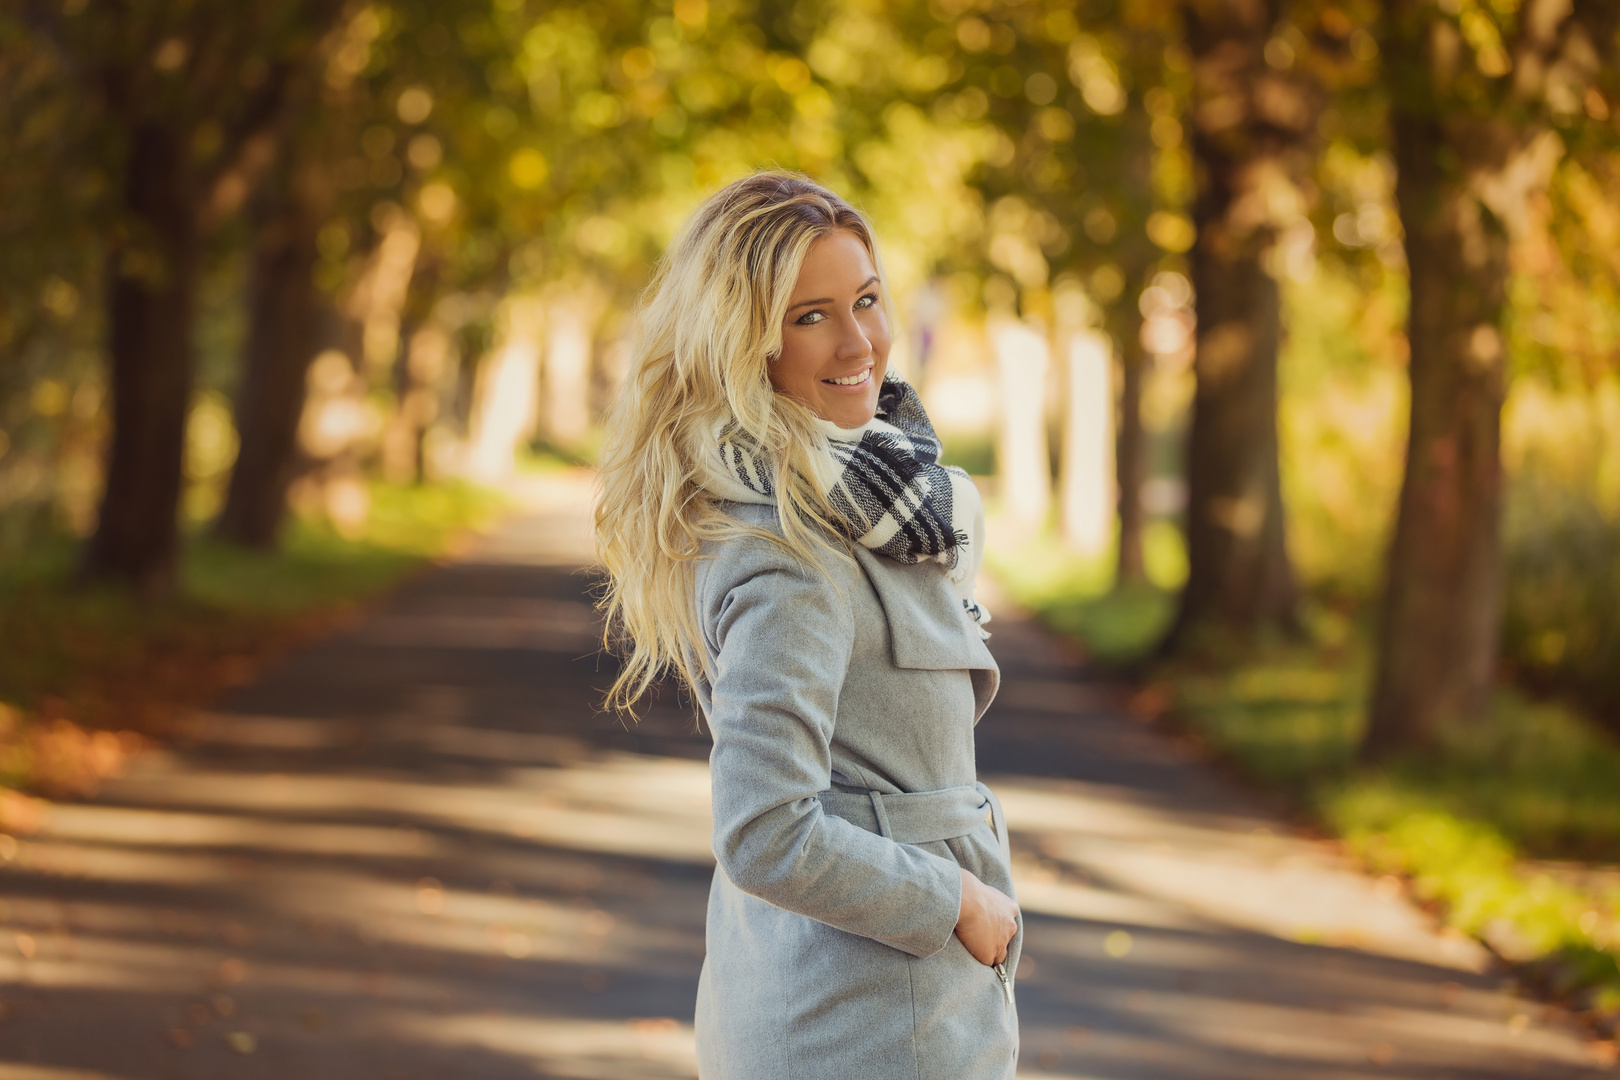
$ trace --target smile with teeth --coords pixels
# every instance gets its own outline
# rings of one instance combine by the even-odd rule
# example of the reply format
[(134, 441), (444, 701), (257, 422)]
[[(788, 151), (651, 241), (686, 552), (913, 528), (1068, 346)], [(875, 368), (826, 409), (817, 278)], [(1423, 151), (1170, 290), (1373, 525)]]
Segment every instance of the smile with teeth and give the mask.
[(844, 377), (821, 380), (826, 383), (839, 386), (856, 386), (865, 384), (869, 379), (872, 368), (867, 368), (858, 373)]

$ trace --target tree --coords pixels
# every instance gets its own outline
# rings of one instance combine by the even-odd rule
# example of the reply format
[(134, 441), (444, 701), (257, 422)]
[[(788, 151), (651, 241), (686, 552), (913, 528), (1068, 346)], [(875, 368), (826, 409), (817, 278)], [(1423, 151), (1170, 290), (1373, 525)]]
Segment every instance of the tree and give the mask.
[(1067, 3), (934, 4), (909, 28), (943, 70), (961, 72), (933, 95), (932, 112), (984, 118), (994, 135), (972, 182), (989, 207), (982, 236), (951, 260), (978, 273), (1003, 278), (986, 289), (1004, 295), (1014, 285), (1021, 314), (1057, 323), (1060, 335), (1076, 328), (1066, 298), (1081, 294), (1087, 311), (1082, 322), (1099, 321), (1113, 341), (1120, 372), (1116, 450), (1119, 526), (1118, 581), (1142, 578), (1141, 538), (1144, 521), (1140, 496), (1147, 458), (1139, 405), (1144, 365), (1138, 298), (1168, 253), (1148, 238), (1147, 223), (1157, 211), (1179, 209), (1184, 196), (1174, 93), (1167, 89), (1168, 63), (1177, 63), (1175, 5), (1159, 0), (1094, 0), (1078, 6)]
[[(1151, 359), (1141, 339), (1144, 321), (1140, 300), (1167, 252), (1148, 234), (1154, 215), (1181, 208), (1188, 199), (1191, 178), (1182, 125), (1176, 117), (1178, 98), (1186, 95), (1186, 62), (1174, 5), (1152, 0), (1123, 4), (1119, 16), (1124, 35), (1125, 99), (1117, 143), (1105, 159), (1116, 163), (1111, 177), (1112, 211), (1103, 221), (1081, 220), (1089, 235), (1100, 225), (1117, 234), (1111, 249), (1122, 287), (1106, 309), (1106, 325), (1118, 345), (1120, 373), (1116, 462), (1119, 504), (1116, 586), (1146, 581), (1144, 538), (1147, 523), (1142, 494), (1148, 475), (1148, 439), (1142, 416), (1142, 394)], [(1115, 283), (1092, 274), (1093, 290), (1103, 289), (1103, 301)], [(1159, 241), (1174, 241), (1157, 229)]]
[(194, 375), (193, 335), (197, 278), (204, 236), (244, 200), (272, 151), (266, 137), (282, 104), (287, 81), (336, 15), (338, 0), (290, 0), (244, 6), (219, 0), (182, 6), (128, 0), (123, 3), (32, 6), (35, 25), (57, 43), (87, 109), (93, 112), (107, 146), (114, 228), (107, 249), (104, 294), (113, 414), (99, 522), (83, 556), (86, 575), (126, 580), (146, 592), (162, 592), (172, 584), (178, 545), (178, 514), (184, 434)]
[(305, 400), (306, 373), (319, 345), (322, 322), (330, 308), (314, 281), (322, 198), (309, 189), (319, 184), (318, 179), (284, 162), (253, 206), (253, 246), (247, 304), (249, 325), (241, 382), (233, 402), (240, 447), (230, 477), (226, 501), (214, 528), (221, 538), (245, 546), (265, 548), (274, 547), (296, 458), (296, 435)]
[[(70, 91), (66, 57), (35, 29), (27, 9), (14, 3), (0, 9), (0, 141), (7, 167), (0, 171), (0, 489), (0, 558), (33, 540), (40, 529), (82, 528), (93, 511), (94, 494), (83, 487), (84, 465), (99, 456), (100, 424), (82, 407), (96, 392), (94, 358), (101, 332), (96, 318), (104, 175), (97, 167), (97, 135), (79, 97)], [(19, 486), (13, 480), (17, 473), (35, 471), (41, 481)]]
[(1190, 277), (1196, 297), (1195, 396), (1186, 452), (1188, 578), (1165, 649), (1191, 647), (1208, 626), (1247, 635), (1266, 627), (1293, 627), (1298, 590), (1286, 546), (1277, 439), (1277, 360), (1281, 331), (1279, 235), (1287, 220), (1300, 215), (1299, 179), (1307, 169), (1318, 106), (1312, 85), (1277, 45), (1291, 15), (1278, 0), (1253, 5), (1223, 0), (1193, 0), (1184, 8), (1194, 84), (1188, 109), (1197, 184), (1193, 215), (1196, 237), (1190, 253)]
[[(364, 232), (352, 219), (363, 220), (380, 194), (358, 159), (348, 157), (364, 142), (363, 132), (384, 108), (362, 78), (384, 24), (376, 9), (364, 7), (349, 12), (338, 31), (328, 34), (290, 76), (274, 132), (276, 158), (250, 207), (251, 252), (246, 302), (248, 326), (233, 410), (240, 444), (215, 532), (223, 540), (254, 548), (273, 548), (285, 513), (288, 490), (302, 462), (297, 437), (306, 402), (306, 383), (310, 366), (321, 346), (344, 338), (343, 315), (335, 298), (352, 274), (322, 274), (321, 229), (336, 224), (347, 256), (351, 237)], [(385, 163), (379, 174), (390, 194), (399, 182)], [(317, 277), (338, 278), (323, 288)], [(354, 266), (366, 266), (366, 259), (354, 258)]]
[(1613, 73), (1620, 2), (1580, 0), (1572, 5), (1540, 0), (1516, 9), (1483, 4), (1451, 9), (1425, 0), (1391, 0), (1384, 11), (1384, 69), (1398, 177), (1396, 192), (1410, 271), (1409, 321), (1411, 406), (1407, 459), (1389, 562), (1364, 757), (1377, 759), (1431, 742), (1446, 724), (1478, 716), (1488, 705), (1498, 647), (1501, 598), (1501, 510), (1500, 415), (1507, 384), (1504, 326), (1512, 240), (1529, 196), (1545, 186), (1570, 134), (1581, 127), (1588, 111), (1608, 116), (1609, 108), (1593, 83), (1605, 66)]

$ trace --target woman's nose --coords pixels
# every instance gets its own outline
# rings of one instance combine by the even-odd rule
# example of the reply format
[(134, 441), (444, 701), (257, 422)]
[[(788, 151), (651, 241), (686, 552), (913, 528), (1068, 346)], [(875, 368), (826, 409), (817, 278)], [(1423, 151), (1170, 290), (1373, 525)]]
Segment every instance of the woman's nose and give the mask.
[(851, 360), (863, 358), (872, 352), (871, 340), (852, 312), (844, 317), (838, 344), (834, 355), (840, 360)]

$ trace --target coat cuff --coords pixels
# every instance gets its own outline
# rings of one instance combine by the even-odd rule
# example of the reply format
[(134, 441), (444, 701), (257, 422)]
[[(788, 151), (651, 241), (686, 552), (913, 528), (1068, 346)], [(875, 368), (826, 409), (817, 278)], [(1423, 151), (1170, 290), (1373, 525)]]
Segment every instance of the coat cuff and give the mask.
[(947, 945), (953, 936), (960, 914), (962, 886), (960, 868), (954, 861), (934, 856), (930, 861), (935, 880), (929, 882), (926, 900), (913, 928), (904, 934), (883, 942), (920, 959), (924, 959), (935, 954)]

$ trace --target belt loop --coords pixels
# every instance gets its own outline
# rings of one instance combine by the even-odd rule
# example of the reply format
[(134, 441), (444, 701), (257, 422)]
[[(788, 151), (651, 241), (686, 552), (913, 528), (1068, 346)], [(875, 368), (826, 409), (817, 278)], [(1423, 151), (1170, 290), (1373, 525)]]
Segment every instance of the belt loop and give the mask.
[(889, 820), (885, 809), (881, 793), (871, 789), (868, 793), (880, 835), (892, 839), (893, 835)]
[(976, 787), (986, 798), (990, 805), (993, 829), (997, 835), (1003, 856), (1010, 868), (1010, 838), (1008, 834), (1002, 808), (998, 798), (988, 786), (981, 782), (976, 782)]

